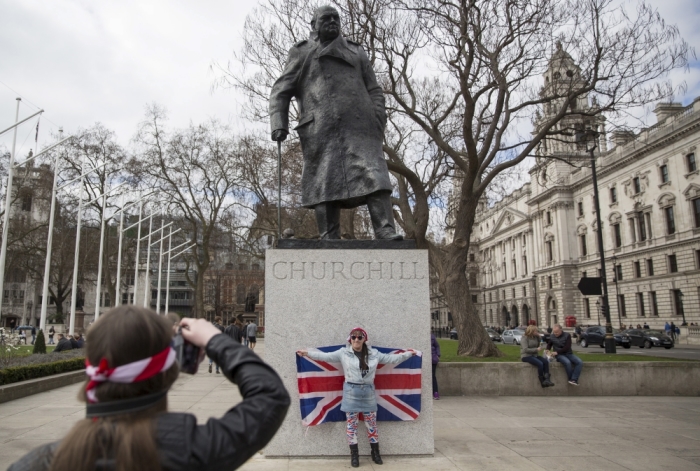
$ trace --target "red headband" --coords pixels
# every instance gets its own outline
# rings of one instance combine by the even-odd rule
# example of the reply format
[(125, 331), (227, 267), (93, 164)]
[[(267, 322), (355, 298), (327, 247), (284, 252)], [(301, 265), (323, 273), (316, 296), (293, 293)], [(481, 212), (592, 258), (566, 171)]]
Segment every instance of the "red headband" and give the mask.
[(356, 327), (352, 329), (347, 339), (347, 343), (351, 341), (351, 336), (352, 332), (359, 331), (361, 331), (363, 334), (366, 341), (368, 341), (368, 336), (366, 331), (360, 327)]
[(169, 369), (172, 365), (176, 358), (176, 352), (169, 346), (162, 351), (151, 357), (131, 363), (123, 365), (113, 368), (109, 368), (107, 359), (102, 358), (98, 366), (92, 366), (86, 357), (86, 373), (90, 379), (86, 387), (86, 393), (88, 400), (92, 403), (98, 402), (94, 390), (101, 382), (132, 383), (143, 381), (150, 378), (163, 371)]

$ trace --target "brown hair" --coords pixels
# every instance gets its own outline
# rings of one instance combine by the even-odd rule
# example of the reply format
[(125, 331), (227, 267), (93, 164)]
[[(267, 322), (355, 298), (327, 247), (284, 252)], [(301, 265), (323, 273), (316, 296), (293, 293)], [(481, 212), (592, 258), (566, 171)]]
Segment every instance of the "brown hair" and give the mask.
[[(100, 418), (96, 420), (86, 419), (77, 422), (60, 443), (51, 464), (51, 470), (94, 471), (97, 461), (103, 459), (115, 460), (116, 471), (144, 471), (161, 469), (158, 450), (156, 446), (154, 420), (156, 415), (167, 410), (167, 397), (143, 411)], [(160, 352), (168, 346), (172, 339), (172, 326), (169, 321), (150, 310), (130, 305), (123, 305), (110, 310), (100, 317), (89, 329), (86, 356), (90, 363), (97, 365), (103, 357), (112, 368), (147, 358)], [(130, 384), (103, 382), (94, 389), (99, 402), (104, 402), (143, 396), (167, 389), (173, 384), (180, 371), (175, 362), (168, 370), (143, 381)], [(85, 388), (79, 392), (79, 400), (86, 402)]]
[[(368, 363), (368, 354), (369, 356), (367, 345), (367, 340), (366, 338), (362, 345), (362, 348), (360, 358), (360, 366), (361, 370), (369, 370)], [(350, 335), (356, 335), (361, 334), (364, 338), (364, 332), (360, 330), (353, 330)]]
[(529, 325), (526, 329), (524, 334), (526, 337), (535, 338), (539, 338), (539, 334), (537, 332), (537, 327), (534, 325)]

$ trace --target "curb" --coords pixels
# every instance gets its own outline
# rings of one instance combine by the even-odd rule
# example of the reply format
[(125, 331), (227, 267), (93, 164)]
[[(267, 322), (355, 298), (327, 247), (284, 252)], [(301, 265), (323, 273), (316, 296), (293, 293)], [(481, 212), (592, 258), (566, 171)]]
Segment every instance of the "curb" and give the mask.
[(23, 381), (6, 385), (0, 386), (0, 403), (8, 402), (13, 400), (77, 383), (84, 381), (85, 377), (85, 369), (69, 372)]

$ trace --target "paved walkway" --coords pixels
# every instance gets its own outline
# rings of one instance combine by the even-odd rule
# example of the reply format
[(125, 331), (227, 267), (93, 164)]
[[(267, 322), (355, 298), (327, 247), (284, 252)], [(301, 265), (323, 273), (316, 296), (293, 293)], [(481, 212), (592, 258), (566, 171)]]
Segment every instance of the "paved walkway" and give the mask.
[[(628, 397), (537, 398), (533, 397), (449, 397), (435, 402), (435, 456), (426, 458), (385, 457), (384, 466), (373, 466), (368, 457), (361, 457), (361, 468), (385, 471), (500, 470), (544, 470), (548, 471), (602, 469), (607, 471), (628, 470), (700, 470), (700, 398)], [(84, 407), (76, 400), (79, 384), (28, 397), (0, 405), (0, 469), (4, 469), (30, 449), (43, 443), (60, 439), (73, 424), (84, 416)], [(221, 375), (207, 373), (205, 361), (196, 376), (182, 375), (169, 394), (170, 410), (194, 413), (202, 423), (210, 416), (219, 416), (240, 398), (236, 388)], [(285, 471), (350, 469), (349, 459), (267, 459), (258, 454), (241, 469), (245, 471)], [(257, 351), (264, 352), (264, 344), (259, 343)]]

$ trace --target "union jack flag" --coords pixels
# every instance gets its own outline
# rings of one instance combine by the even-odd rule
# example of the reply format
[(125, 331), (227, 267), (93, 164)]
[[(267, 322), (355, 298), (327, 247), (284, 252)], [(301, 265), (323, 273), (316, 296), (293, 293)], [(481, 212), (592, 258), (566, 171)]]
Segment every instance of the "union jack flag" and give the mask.
[[(308, 426), (314, 426), (326, 422), (346, 421), (345, 413), (340, 410), (343, 390), (344, 374), (341, 364), (314, 360), (308, 357), (303, 357), (296, 355), (298, 385), (302, 424)], [(377, 420), (384, 421), (403, 421), (414, 420), (419, 416), (421, 408), (421, 375), (422, 359), (419, 354), (397, 365), (380, 364), (377, 369), (374, 382), (378, 405)], [(344, 347), (343, 344), (310, 349), (325, 352), (332, 352)], [(405, 350), (381, 347), (372, 347), (383, 353), (401, 353)]]

